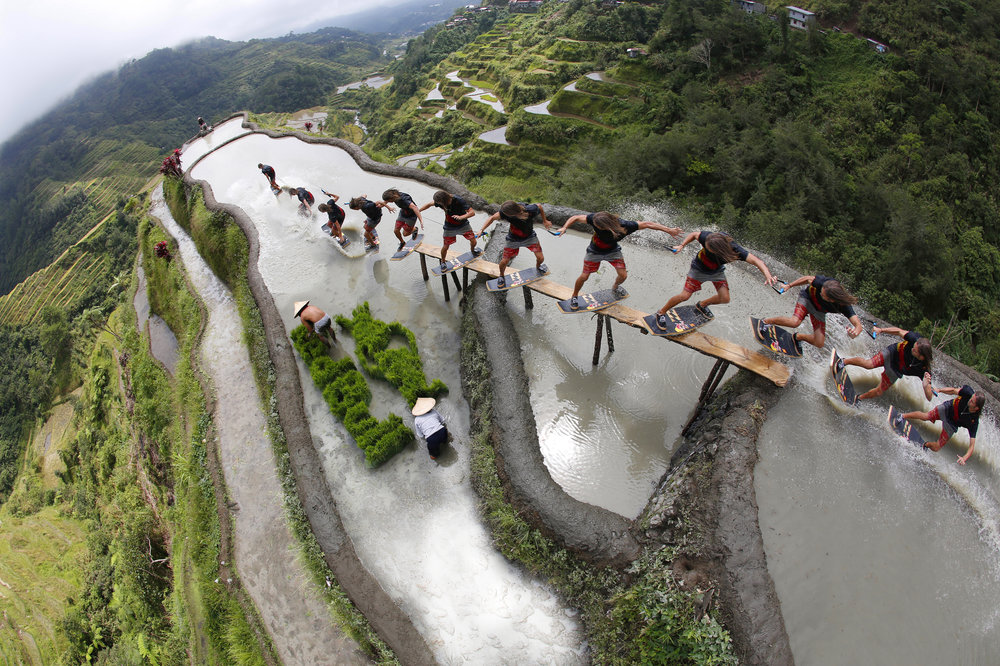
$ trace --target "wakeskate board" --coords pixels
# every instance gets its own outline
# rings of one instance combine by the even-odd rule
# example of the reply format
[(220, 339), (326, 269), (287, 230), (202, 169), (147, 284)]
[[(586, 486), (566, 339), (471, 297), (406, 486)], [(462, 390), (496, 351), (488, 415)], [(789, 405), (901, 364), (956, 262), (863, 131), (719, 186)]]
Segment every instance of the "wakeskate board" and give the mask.
[(406, 242), (402, 248), (397, 251), (391, 256), (391, 260), (395, 261), (399, 261), (410, 255), (422, 241), (424, 234), (420, 234)]
[(349, 237), (347, 229), (340, 229), (346, 242), (342, 245), (341, 245), (336, 237), (327, 235), (329, 236), (331, 242), (335, 248), (345, 256), (353, 258), (355, 256), (348, 252), (347, 248), (351, 247), (356, 243)]
[(579, 303), (579, 307), (573, 308), (571, 304), (571, 299), (557, 301), (558, 308), (564, 313), (593, 312), (607, 307), (619, 301), (629, 297), (628, 292), (620, 298), (614, 294), (614, 290), (600, 290), (600, 291), (579, 295), (578, 299)]
[(431, 272), (437, 275), (445, 275), (465, 266), (478, 258), (479, 255), (474, 254), (470, 251), (460, 255), (456, 258), (446, 261), (443, 265), (439, 265), (431, 268)]
[(708, 323), (714, 319), (714, 315), (707, 315), (694, 306), (689, 305), (676, 307), (666, 312), (667, 322), (667, 328), (661, 327), (658, 321), (658, 315), (654, 313), (643, 318), (646, 328), (654, 335), (669, 337), (684, 335)]
[(491, 279), (486, 282), (487, 290), (492, 292), (508, 290), (517, 287), (523, 286), (536, 281), (544, 277), (548, 273), (542, 273), (535, 267), (531, 267), (515, 272), (506, 274), (504, 287), (499, 286), (499, 278)]
[(765, 324), (760, 319), (750, 316), (750, 322), (756, 340), (763, 346), (773, 351), (790, 357), (797, 358), (802, 356), (802, 350), (796, 346), (792, 333), (781, 327)]
[(922, 448), (926, 446), (927, 442), (923, 437), (911, 423), (902, 417), (902, 412), (891, 405), (888, 414), (888, 421), (891, 427), (895, 432), (914, 444)]
[(840, 396), (846, 404), (853, 406), (857, 406), (858, 400), (858, 395), (848, 374), (844, 362), (839, 356), (836, 349), (833, 349), (831, 354), (830, 367)]

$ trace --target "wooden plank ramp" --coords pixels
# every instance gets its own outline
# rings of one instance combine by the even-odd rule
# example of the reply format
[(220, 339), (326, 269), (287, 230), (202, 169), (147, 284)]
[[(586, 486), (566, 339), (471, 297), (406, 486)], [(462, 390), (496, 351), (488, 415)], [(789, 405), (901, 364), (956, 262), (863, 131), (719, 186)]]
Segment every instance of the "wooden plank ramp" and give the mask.
[[(679, 337), (653, 336), (676, 343), (712, 357), (731, 363), (765, 378), (784, 388), (790, 377), (790, 369), (780, 361), (727, 340), (706, 334), (698, 330)], [(618, 303), (594, 312), (608, 316), (648, 334), (642, 319), (649, 314)], [(566, 300), (572, 296), (572, 288), (544, 278), (523, 286), (557, 300)], [(499, 265), (479, 257), (464, 267), (493, 278), (499, 277)], [(416, 248), (415, 252), (439, 260), (441, 247), (423, 243)], [(449, 251), (447, 255), (448, 260), (457, 257), (460, 253)]]

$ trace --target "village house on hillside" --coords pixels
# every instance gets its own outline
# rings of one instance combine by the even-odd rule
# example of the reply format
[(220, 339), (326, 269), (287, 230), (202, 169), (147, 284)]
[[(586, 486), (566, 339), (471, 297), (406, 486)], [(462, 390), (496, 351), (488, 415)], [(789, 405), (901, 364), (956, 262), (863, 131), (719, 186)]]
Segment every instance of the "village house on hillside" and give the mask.
[(814, 23), (816, 19), (814, 13), (798, 7), (792, 6), (785, 6), (789, 16), (789, 23), (791, 27), (798, 29), (806, 30), (810, 24)]
[(735, 0), (734, 3), (735, 4), (744, 11), (749, 14), (766, 14), (766, 6), (763, 2), (759, 2), (755, 0)]

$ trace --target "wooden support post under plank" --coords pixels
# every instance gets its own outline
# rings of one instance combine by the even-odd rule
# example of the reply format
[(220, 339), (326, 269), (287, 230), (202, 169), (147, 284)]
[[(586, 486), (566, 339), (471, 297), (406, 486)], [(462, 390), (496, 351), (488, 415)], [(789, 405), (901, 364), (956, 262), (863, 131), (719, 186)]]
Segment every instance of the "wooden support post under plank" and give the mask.
[(711, 398), (725, 374), (730, 364), (729, 361), (720, 358), (716, 362), (706, 381), (703, 385), (698, 402), (692, 415), (680, 434), (685, 436), (704, 407), (705, 403)]
[(469, 271), (468, 267), (463, 267), (462, 286), (464, 290), (468, 290), (468, 285)]
[(599, 357), (601, 348), (604, 319), (603, 315), (597, 314), (597, 320), (598, 318), (593, 359), (593, 365), (597, 365), (599, 361)]
[(606, 329), (608, 349), (609, 354), (614, 352), (614, 344), (611, 326), (612, 318), (606, 315), (603, 315), (606, 320)]
[(451, 274), (457, 291), (462, 292), (462, 286), (459, 280), (457, 273), (453, 270)]
[(524, 295), (525, 305), (526, 310), (533, 309), (533, 303), (531, 289), (525, 286), (522, 289)]
[(426, 260), (426, 255), (422, 254), (419, 254), (420, 260), (421, 270), (423, 279), (425, 282), (429, 280), (429, 277)]
[(445, 274), (441, 276), (444, 294), (445, 299), (446, 303), (450, 301), (450, 296), (448, 280), (448, 276), (449, 275)]

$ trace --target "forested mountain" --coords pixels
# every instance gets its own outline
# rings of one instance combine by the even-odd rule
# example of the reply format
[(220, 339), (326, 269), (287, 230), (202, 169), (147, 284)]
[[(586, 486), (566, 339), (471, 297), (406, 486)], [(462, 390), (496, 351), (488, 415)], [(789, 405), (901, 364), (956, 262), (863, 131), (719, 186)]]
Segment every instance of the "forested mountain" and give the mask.
[[(807, 31), (791, 28), (784, 7), (772, 2), (764, 14), (751, 14), (727, 0), (648, 2), (546, 2), (538, 13), (507, 18), (505, 8), (492, 19), (433, 29), (410, 44), (392, 86), (367, 100), (365, 121), (372, 133), (370, 149), (388, 156), (458, 147), (491, 127), (506, 124), (509, 147), (476, 141), (448, 160), (447, 170), (493, 201), (529, 197), (590, 209), (621, 209), (628, 202), (668, 200), (683, 207), (693, 224), (718, 224), (748, 244), (770, 250), (805, 272), (840, 276), (871, 311), (899, 325), (919, 329), (952, 354), (984, 371), (1000, 375), (1000, 220), (995, 193), (1000, 185), (998, 46), (999, 1), (925, 4), (898, 1), (806, 3), (819, 19)], [(504, 115), (462, 96), (471, 89), (445, 76), (456, 69), (461, 78), (491, 90), (505, 106)], [(523, 107), (548, 99), (550, 115), (527, 113)], [(444, 102), (425, 99), (436, 84), (445, 96)], [(603, 81), (583, 76), (592, 71), (605, 72)], [(887, 45), (884, 54), (870, 40)]]
[[(345, 16), (339, 16), (333, 20), (337, 27), (368, 33), (385, 34), (415, 35), (430, 27), (447, 19), (456, 8), (469, 4), (467, 0), (445, 0), (429, 4), (424, 0), (412, 0), (393, 5), (389, 8), (382, 6), (373, 7)], [(319, 23), (304, 28), (303, 32), (321, 29), (330, 23), (330, 18)]]
[(175, 49), (158, 49), (92, 81), (75, 92), (71, 98), (0, 146), (0, 294), (49, 262), (113, 209), (117, 198), (135, 193), (156, 171), (163, 155), (195, 133), (198, 115), (211, 121), (245, 108), (257, 111), (293, 111), (323, 102), (339, 86), (386, 63), (381, 38), (330, 28), (307, 34), (244, 42), (228, 42), (210, 37)]

